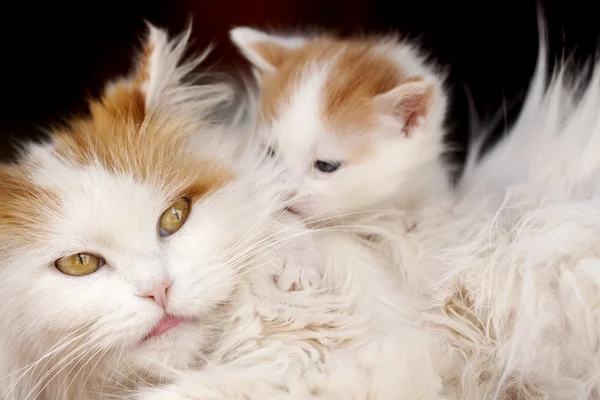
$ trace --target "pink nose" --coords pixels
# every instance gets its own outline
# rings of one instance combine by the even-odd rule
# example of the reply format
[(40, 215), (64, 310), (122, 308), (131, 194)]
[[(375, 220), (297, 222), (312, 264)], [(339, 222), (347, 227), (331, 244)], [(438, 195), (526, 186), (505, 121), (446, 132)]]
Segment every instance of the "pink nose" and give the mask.
[(148, 290), (142, 292), (140, 296), (156, 302), (161, 308), (166, 309), (168, 298), (168, 292), (171, 286), (171, 283), (164, 282), (154, 286)]
[(282, 196), (283, 201), (288, 201), (292, 199), (297, 195), (296, 191), (290, 190), (291, 191), (284, 192)]

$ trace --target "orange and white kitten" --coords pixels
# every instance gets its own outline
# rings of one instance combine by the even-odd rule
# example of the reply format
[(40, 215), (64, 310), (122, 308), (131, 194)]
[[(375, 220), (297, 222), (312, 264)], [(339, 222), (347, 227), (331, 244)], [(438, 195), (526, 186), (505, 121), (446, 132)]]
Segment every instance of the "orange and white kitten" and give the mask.
[[(441, 208), (450, 191), (448, 168), (441, 159), (444, 148), (444, 123), (447, 99), (443, 88), (444, 74), (428, 64), (415, 48), (391, 36), (342, 40), (328, 36), (285, 36), (268, 34), (244, 26), (230, 31), (230, 38), (253, 65), (260, 87), (260, 102), (257, 119), (257, 133), (270, 144), (269, 152), (289, 170), (291, 206), (290, 211), (313, 223), (343, 222), (347, 225), (361, 223), (383, 211), (394, 210), (401, 220), (393, 223), (402, 229), (411, 229), (422, 217), (423, 205), (439, 202)], [(315, 271), (303, 270), (298, 279), (310, 283), (315, 281)], [(284, 277), (282, 287), (296, 284), (295, 280)]]

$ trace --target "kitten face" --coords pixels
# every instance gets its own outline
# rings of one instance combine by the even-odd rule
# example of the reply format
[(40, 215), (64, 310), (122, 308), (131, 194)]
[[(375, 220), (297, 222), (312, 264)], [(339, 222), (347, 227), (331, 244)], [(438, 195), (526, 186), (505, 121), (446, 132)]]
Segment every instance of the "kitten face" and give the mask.
[(435, 163), (441, 153), (443, 134), (442, 123), (445, 105), (440, 82), (410, 47), (389, 39), (345, 41), (323, 37), (309, 38), (287, 38), (269, 35), (246, 28), (236, 28), (230, 36), (258, 69), (262, 98), (258, 131), (270, 145), (272, 151), (289, 171), (295, 200), (292, 209), (303, 216), (332, 217), (375, 206), (396, 194), (410, 196), (420, 190), (419, 170), (429, 163)]
[[(164, 33), (152, 28), (146, 51), (133, 79), (112, 85), (100, 101), (91, 103), (91, 116), (72, 121), (68, 130), (56, 132), (49, 144), (31, 146), (20, 164), (0, 167), (0, 332), (0, 353), (7, 358), (0, 361), (0, 372), (6, 375), (59, 349), (36, 373), (40, 376), (22, 382), (33, 383), (55, 364), (70, 370), (75, 363), (99, 359), (109, 375), (122, 367), (145, 371), (153, 363), (184, 367), (202, 362), (202, 354), (211, 351), (230, 315), (229, 304), (241, 282), (269, 272), (268, 265), (252, 269), (252, 258), (263, 235), (246, 233), (252, 229), (260, 234), (272, 221), (264, 211), (274, 198), (257, 180), (240, 178), (226, 166), (199, 158), (187, 150), (188, 137), (198, 126), (193, 120), (219, 101), (217, 89), (180, 86), (180, 69), (167, 70), (177, 65), (183, 46), (169, 43)], [(188, 109), (177, 102), (181, 99), (196, 106)], [(0, 393), (9, 386), (0, 383)]]

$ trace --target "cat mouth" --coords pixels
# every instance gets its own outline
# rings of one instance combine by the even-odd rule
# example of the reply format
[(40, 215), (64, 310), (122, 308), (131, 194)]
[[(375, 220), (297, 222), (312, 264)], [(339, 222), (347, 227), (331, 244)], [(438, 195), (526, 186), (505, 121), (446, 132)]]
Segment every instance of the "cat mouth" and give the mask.
[(182, 318), (170, 315), (167, 315), (161, 319), (158, 323), (146, 337), (145, 340), (147, 340), (154, 337), (158, 337), (167, 331), (175, 328), (182, 324), (184, 321)]

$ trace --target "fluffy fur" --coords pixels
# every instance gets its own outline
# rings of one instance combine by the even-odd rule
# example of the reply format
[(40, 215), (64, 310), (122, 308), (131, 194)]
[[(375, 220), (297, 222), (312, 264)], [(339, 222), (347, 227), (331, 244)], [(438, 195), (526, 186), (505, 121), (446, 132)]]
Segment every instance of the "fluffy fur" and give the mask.
[(453, 209), (453, 213), (416, 229), (410, 255), (414, 286), (431, 305), (429, 318), (441, 341), (448, 344), (456, 353), (452, 369), (443, 374), (445, 391), (460, 399), (587, 399), (600, 397), (600, 352), (599, 288), (600, 254), (598, 244), (600, 229), (600, 188), (597, 177), (600, 170), (600, 65), (594, 66), (591, 81), (587, 82), (577, 77), (585, 74), (569, 65), (559, 66), (548, 85), (545, 45), (543, 40), (538, 65), (522, 113), (504, 140), (478, 163), (481, 140), (473, 141), (470, 161), (459, 188), (460, 200)]
[[(600, 64), (588, 84), (570, 78), (568, 65), (559, 70), (547, 87), (544, 50), (524, 109), (508, 137), (479, 163), (471, 162), (459, 187), (460, 198), (448, 214), (425, 220), (409, 235), (396, 238), (396, 260), (411, 283), (404, 287), (400, 275), (348, 236), (329, 230), (306, 231), (292, 215), (281, 213), (279, 177), (268, 174), (272, 164), (251, 153), (239, 167), (187, 151), (204, 116), (226, 92), (224, 88), (187, 86), (179, 63), (183, 41), (168, 42), (163, 32), (151, 29), (149, 52), (132, 78), (111, 88), (100, 103), (94, 103), (91, 117), (74, 122), (69, 132), (57, 133), (49, 144), (29, 146), (20, 164), (0, 167), (0, 397), (7, 399), (94, 399), (132, 397), (139, 399), (489, 399), (595, 399), (600, 393), (598, 290), (600, 206), (598, 146), (600, 142)], [(316, 288), (299, 292), (280, 292), (271, 281), (288, 256), (287, 244), (312, 234), (319, 256), (326, 254), (323, 283)], [(168, 312), (189, 317), (189, 323), (148, 343), (142, 339), (164, 314), (152, 301), (137, 296), (141, 287), (164, 278), (165, 273), (174, 278), (169, 298)], [(75, 278), (60, 274), (52, 264), (58, 257), (85, 250), (99, 252), (110, 262), (92, 276)], [(185, 192), (193, 198), (192, 213), (181, 231), (164, 241), (157, 237), (157, 219), (173, 200)], [(129, 390), (142, 384), (152, 387), (135, 393)]]
[[(231, 94), (226, 86), (196, 86), (188, 82), (188, 74), (202, 58), (182, 62), (188, 33), (171, 42), (163, 31), (152, 27), (133, 74), (110, 85), (100, 100), (90, 103), (91, 113), (56, 131), (49, 142), (27, 146), (19, 163), (0, 166), (0, 397), (5, 400), (134, 398), (139, 399), (227, 399), (386, 398), (437, 399), (440, 386), (431, 359), (429, 339), (409, 300), (397, 290), (396, 279), (367, 251), (337, 232), (308, 232), (295, 216), (279, 211), (285, 208), (280, 196), (285, 187), (271, 161), (253, 153), (251, 145), (245, 154), (234, 146), (216, 157), (210, 149), (223, 148), (218, 136), (236, 131), (206, 123), (213, 109)], [(309, 235), (319, 235), (317, 253), (327, 265), (323, 286), (313, 291), (285, 293), (277, 288), (272, 279), (294, 255), (292, 250)], [(106, 264), (93, 274), (77, 277), (61, 274), (54, 265), (56, 259), (83, 251), (106, 259)], [(173, 202), (183, 196), (191, 200), (191, 213), (182, 228), (170, 237), (159, 237), (158, 220)], [(181, 324), (157, 337), (146, 338), (167, 314), (183, 320)], [(168, 281), (169, 288), (162, 302), (155, 301), (145, 293)], [(156, 386), (166, 380), (175, 382), (168, 386)]]

